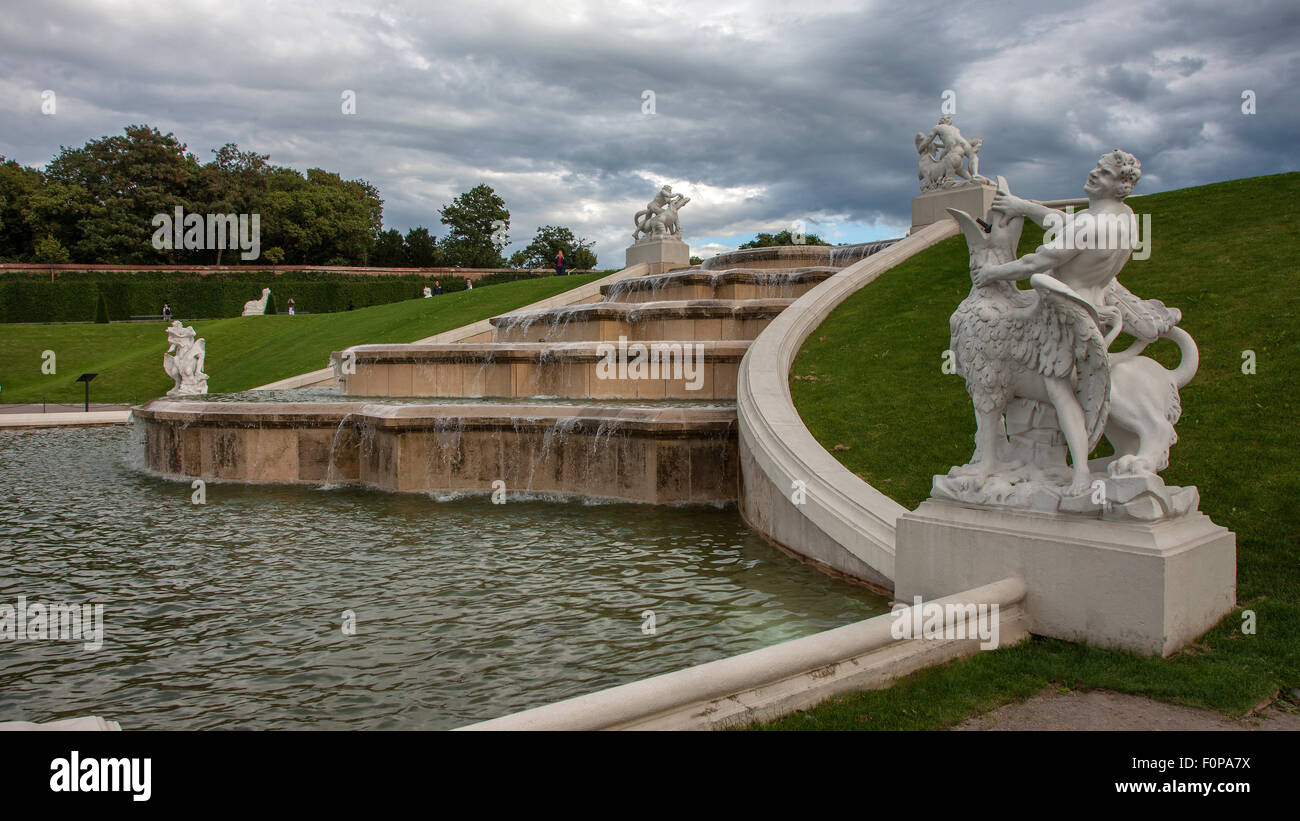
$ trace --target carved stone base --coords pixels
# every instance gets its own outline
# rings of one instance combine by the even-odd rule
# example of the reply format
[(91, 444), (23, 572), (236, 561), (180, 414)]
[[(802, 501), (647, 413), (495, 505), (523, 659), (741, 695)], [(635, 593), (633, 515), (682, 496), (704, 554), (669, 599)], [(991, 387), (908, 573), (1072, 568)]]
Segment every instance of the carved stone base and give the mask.
[(1066, 495), (1071, 473), (1067, 467), (1045, 471), (1031, 467), (1024, 468), (1017, 476), (1015, 470), (986, 478), (955, 473), (934, 476), (931, 494), (933, 498), (969, 504), (1020, 509), (1051, 514), (1069, 514), (1110, 521), (1138, 521), (1149, 522), (1188, 515), (1199, 508), (1199, 493), (1196, 487), (1166, 486), (1159, 476), (1152, 474), (1110, 476), (1103, 471), (1093, 471), (1093, 486), (1080, 495)]
[(912, 225), (910, 234), (925, 226), (951, 218), (945, 209), (950, 208), (958, 209), (978, 218), (986, 218), (996, 192), (996, 186), (991, 184), (968, 184), (961, 187), (924, 193), (912, 200)]
[(930, 600), (1009, 577), (1020, 577), (1029, 587), (1024, 603), (1031, 633), (1167, 656), (1208, 630), (1235, 606), (1235, 535), (1198, 512), (1176, 519), (1150, 523), (1121, 523), (1031, 512), (974, 507), (930, 499), (898, 520), (895, 574), (895, 599), (910, 603), (915, 595)]
[(188, 379), (184, 380), (167, 392), (166, 396), (181, 396), (204, 395), (208, 393), (208, 375), (204, 375), (196, 379)]
[(644, 263), (650, 266), (649, 275), (655, 275), (669, 271), (689, 267), (690, 263), (689, 246), (677, 237), (664, 237), (655, 239), (642, 239), (626, 249), (626, 266)]

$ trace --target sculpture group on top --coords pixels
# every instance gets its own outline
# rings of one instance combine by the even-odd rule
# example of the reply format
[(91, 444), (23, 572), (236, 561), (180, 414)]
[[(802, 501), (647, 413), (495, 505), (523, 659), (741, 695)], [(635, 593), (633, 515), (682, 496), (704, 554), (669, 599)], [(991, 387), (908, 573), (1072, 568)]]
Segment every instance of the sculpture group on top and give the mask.
[(647, 206), (634, 215), (635, 230), (632, 236), (634, 242), (638, 242), (669, 237), (680, 238), (681, 230), (677, 212), (691, 200), (683, 194), (674, 194), (670, 185), (664, 185)]
[[(1117, 149), (1103, 156), (1086, 178), (1087, 212), (1065, 213), (1013, 196), (1002, 176), (987, 222), (949, 208), (968, 241), (973, 288), (950, 319), (951, 347), (957, 371), (963, 376), (974, 405), (977, 427), (973, 460), (934, 479), (932, 496), (965, 502), (1148, 521), (1195, 511), (1199, 501), (1195, 487), (1166, 487), (1157, 473), (1167, 467), (1180, 411), (1179, 390), (1196, 374), (1199, 353), (1191, 336), (1177, 326), (1182, 314), (1157, 300), (1139, 300), (1115, 279), (1137, 244), (1135, 215), (1124, 201), (1142, 174), (1137, 157)], [(1067, 232), (1073, 241), (1063, 242), (1051, 234), (1035, 252), (1015, 258), (1025, 217), (1056, 233)], [(1172, 372), (1140, 352), (1159, 338), (1172, 339), (1181, 351), (1180, 363)], [(1104, 434), (1114, 449), (1114, 455), (1090, 461), (1088, 456)], [(1110, 353), (1110, 345), (1122, 331), (1136, 339), (1126, 350)], [(1031, 289), (1019, 289), (1014, 282), (1027, 279)]]
[(944, 115), (929, 133), (917, 132), (915, 142), (919, 157), (918, 177), (923, 193), (961, 186), (992, 182), (978, 173), (979, 165), (978, 153), (982, 146), (982, 138), (965, 139), (957, 127), (953, 125), (951, 117)]

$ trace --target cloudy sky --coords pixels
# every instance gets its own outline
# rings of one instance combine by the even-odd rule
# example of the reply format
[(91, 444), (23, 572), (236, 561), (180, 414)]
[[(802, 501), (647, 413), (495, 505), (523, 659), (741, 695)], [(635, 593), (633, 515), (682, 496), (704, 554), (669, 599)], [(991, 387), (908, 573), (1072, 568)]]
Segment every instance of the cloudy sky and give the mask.
[[(59, 150), (143, 122), (174, 133), (204, 162), (226, 141), (270, 155), (272, 162), (301, 169), (318, 166), (379, 186), (388, 227), (428, 226), (441, 236), (438, 208), (483, 181), (503, 196), (512, 214), (511, 247), (521, 248), (540, 224), (563, 224), (595, 242), (602, 267), (621, 267), (634, 213), (666, 182), (693, 199), (681, 214), (686, 239), (701, 257), (734, 246), (761, 230), (777, 231), (798, 220), (835, 243), (903, 235), (917, 190), (914, 134), (935, 124), (946, 90), (955, 94), (955, 122), (968, 137), (982, 136), (981, 172), (1007, 176), (1015, 192), (1040, 199), (1082, 195), (1083, 177), (1102, 151), (1122, 146), (1144, 163), (1138, 194), (1296, 168), (1300, 122), (1300, 4), (1292, 0), (1061, 3), (795, 2), (574, 2), (559, 0), (374, 3), (334, 0), (302, 2), (45, 0), (8, 6), (0, 20), (0, 155), (41, 166)], [(56, 92), (56, 114), (42, 115), (41, 94)], [(355, 91), (356, 115), (342, 113), (343, 91)], [(1242, 113), (1245, 90), (1254, 91), (1255, 114)]]

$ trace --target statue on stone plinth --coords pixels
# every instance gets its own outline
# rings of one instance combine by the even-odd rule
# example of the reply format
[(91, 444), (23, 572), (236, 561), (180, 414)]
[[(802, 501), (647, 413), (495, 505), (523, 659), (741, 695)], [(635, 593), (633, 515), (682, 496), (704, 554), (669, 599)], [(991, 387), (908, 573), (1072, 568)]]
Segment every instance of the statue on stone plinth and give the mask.
[(644, 209), (638, 211), (634, 217), (635, 229), (633, 235), (634, 242), (639, 242), (645, 239), (657, 239), (671, 236), (680, 237), (681, 231), (677, 212), (691, 200), (683, 194), (674, 194), (670, 185), (664, 185)]
[[(1148, 520), (1194, 512), (1199, 501), (1195, 488), (1166, 487), (1157, 474), (1167, 466), (1180, 409), (1179, 389), (1190, 381), (1198, 367), (1198, 352), (1190, 335), (1176, 327), (1182, 314), (1156, 300), (1139, 300), (1115, 279), (1139, 242), (1137, 218), (1124, 201), (1140, 177), (1140, 163), (1130, 154), (1117, 150), (1103, 156), (1086, 180), (1089, 209), (1078, 214), (1059, 212), (1011, 195), (1001, 176), (988, 223), (949, 208), (968, 240), (973, 288), (950, 319), (951, 348), (958, 373), (964, 377), (977, 414), (976, 448), (971, 462), (934, 479), (932, 496), (964, 502)], [(1181, 350), (1181, 362), (1172, 372), (1139, 352), (1161, 337), (1173, 340)], [(1015, 254), (1025, 216), (1049, 229), (1043, 246), (1018, 260)], [(1104, 434), (1113, 446), (1115, 455), (1089, 462), (1088, 456)], [(1122, 330), (1137, 339), (1127, 350), (1110, 354), (1109, 347)], [(1018, 290), (1014, 281), (1028, 279), (1032, 289)]]
[(944, 115), (929, 133), (917, 132), (915, 142), (919, 157), (918, 178), (921, 182), (921, 191), (926, 192), (967, 185), (991, 182), (978, 173), (978, 153), (982, 147), (982, 138), (966, 139), (952, 122), (951, 117)]
[(207, 394), (208, 375), (203, 373), (206, 345), (204, 338), (196, 338), (196, 331), (191, 327), (184, 327), (179, 320), (174, 320), (167, 330), (169, 346), (164, 355), (163, 367), (166, 374), (174, 380), (175, 386), (166, 393), (170, 396)]

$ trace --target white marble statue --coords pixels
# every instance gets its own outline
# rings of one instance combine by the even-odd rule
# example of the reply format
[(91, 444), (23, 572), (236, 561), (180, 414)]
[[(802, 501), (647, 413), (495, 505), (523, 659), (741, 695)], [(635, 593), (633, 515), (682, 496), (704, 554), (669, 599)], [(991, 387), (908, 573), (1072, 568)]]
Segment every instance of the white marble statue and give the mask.
[(196, 338), (196, 333), (192, 327), (184, 327), (179, 320), (174, 320), (167, 329), (169, 346), (164, 355), (163, 364), (165, 373), (174, 380), (175, 386), (166, 393), (171, 396), (206, 394), (208, 377), (203, 371), (206, 348), (205, 339)]
[[(968, 241), (973, 288), (950, 319), (951, 349), (957, 370), (964, 378), (976, 411), (976, 450), (970, 462), (934, 479), (932, 496), (964, 502), (1147, 521), (1194, 511), (1199, 501), (1195, 488), (1166, 487), (1157, 474), (1167, 466), (1180, 409), (1178, 390), (1189, 382), (1198, 368), (1198, 352), (1190, 335), (1176, 327), (1182, 314), (1156, 300), (1139, 300), (1114, 279), (1132, 253), (1137, 238), (1131, 232), (1105, 230), (1104, 225), (1136, 226), (1136, 219), (1124, 200), (1140, 177), (1140, 165), (1134, 156), (1118, 150), (1103, 156), (1085, 183), (1089, 209), (1069, 215), (1013, 196), (1001, 176), (988, 223), (949, 208)], [(1181, 363), (1171, 372), (1139, 352), (1161, 337), (1173, 340), (1181, 350)], [(1043, 246), (1018, 260), (1015, 254), (1025, 216), (1050, 229)], [(1088, 455), (1104, 434), (1114, 448), (1114, 455), (1089, 462)], [(1137, 340), (1125, 351), (1110, 353), (1108, 348), (1122, 330)], [(1031, 289), (1021, 290), (1014, 283), (1028, 278)]]
[(247, 301), (243, 307), (242, 316), (264, 316), (270, 292), (270, 288), (262, 288), (260, 299)]
[(431, 298), (433, 294), (432, 293), (432, 288), (426, 285), (423, 289), (423, 298)]
[(944, 115), (929, 133), (917, 132), (914, 139), (919, 157), (918, 178), (921, 182), (922, 193), (965, 185), (991, 182), (978, 173), (979, 161), (978, 153), (982, 147), (982, 138), (965, 139), (948, 115)]
[(639, 210), (634, 217), (635, 229), (633, 235), (634, 242), (667, 237), (680, 237), (681, 229), (677, 212), (691, 200), (683, 194), (674, 194), (670, 185), (665, 185), (647, 205), (646, 209)]

